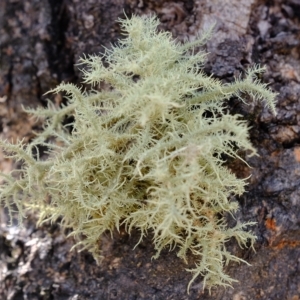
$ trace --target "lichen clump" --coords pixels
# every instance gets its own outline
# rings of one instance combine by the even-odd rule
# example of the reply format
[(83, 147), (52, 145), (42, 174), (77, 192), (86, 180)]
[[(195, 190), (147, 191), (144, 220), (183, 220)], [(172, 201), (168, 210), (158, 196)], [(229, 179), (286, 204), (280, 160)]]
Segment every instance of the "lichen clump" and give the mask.
[[(153, 233), (153, 243), (158, 257), (162, 249), (168, 247), (177, 251), (180, 258), (186, 259), (188, 253), (192, 253), (197, 259), (191, 282), (199, 275), (204, 277), (204, 286), (229, 285), (234, 280), (223, 272), (224, 265), (231, 261), (242, 261), (226, 250), (225, 243), (233, 236), (241, 246), (254, 242), (255, 236), (250, 232), (243, 231), (248, 224), (238, 224), (232, 228), (228, 227), (222, 215), (227, 212), (233, 214), (238, 208), (238, 203), (229, 199), (244, 192), (245, 180), (237, 178), (224, 164), (224, 157), (240, 158), (237, 153), (240, 148), (254, 155), (255, 151), (249, 140), (247, 124), (239, 116), (226, 113), (223, 102), (233, 96), (242, 97), (242, 93), (251, 94), (255, 99), (265, 100), (269, 108), (274, 112), (274, 94), (255, 79), (255, 73), (262, 72), (263, 68), (250, 69), (243, 79), (230, 84), (224, 84), (201, 71), (207, 55), (203, 52), (194, 53), (193, 48), (205, 44), (207, 35), (196, 41), (180, 44), (173, 40), (169, 32), (157, 32), (158, 20), (154, 17), (134, 17), (120, 21), (126, 37), (101, 56), (88, 56), (81, 59), (84, 82), (94, 87), (87, 91), (70, 84), (62, 83), (51, 92), (64, 92), (68, 100), (68, 106), (57, 107), (51, 103), (46, 109), (29, 110), (34, 115), (45, 120), (44, 129), (28, 144), (13, 145), (2, 141), (1, 146), (12, 157), (23, 162), (22, 168), (9, 175), (4, 175), (6, 179), (0, 190), (1, 199), (11, 212), (16, 204), (22, 218), (28, 209), (39, 211), (39, 223), (61, 219), (62, 226), (73, 229), (71, 235), (79, 237), (81, 247), (89, 249), (96, 257), (100, 255), (99, 240), (102, 233), (124, 226), (129, 233), (134, 227), (141, 233), (141, 241), (147, 233)], [(48, 149), (47, 159), (40, 157), (38, 150), (41, 145)], [(71, 116), (73, 121), (69, 124), (64, 121)]]

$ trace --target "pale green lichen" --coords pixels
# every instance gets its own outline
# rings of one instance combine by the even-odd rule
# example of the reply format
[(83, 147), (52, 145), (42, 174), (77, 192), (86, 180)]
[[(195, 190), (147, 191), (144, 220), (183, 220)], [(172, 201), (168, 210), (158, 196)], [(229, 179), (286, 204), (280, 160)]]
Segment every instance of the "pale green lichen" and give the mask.
[[(90, 250), (98, 258), (100, 254), (99, 241), (101, 234), (124, 225), (129, 233), (134, 227), (141, 232), (141, 241), (148, 232), (154, 234), (153, 243), (158, 255), (165, 246), (178, 251), (178, 256), (186, 260), (189, 252), (197, 258), (191, 282), (199, 275), (204, 277), (204, 286), (230, 285), (234, 280), (223, 272), (223, 267), (231, 261), (243, 261), (226, 251), (225, 243), (234, 236), (242, 248), (247, 243), (253, 244), (255, 237), (251, 232), (244, 231), (245, 227), (254, 223), (239, 224), (229, 229), (222, 215), (226, 212), (233, 214), (238, 208), (238, 203), (228, 199), (244, 192), (245, 180), (239, 179), (224, 165), (224, 156), (238, 158), (237, 150), (241, 148), (254, 155), (255, 151), (249, 140), (247, 124), (239, 116), (225, 113), (224, 100), (247, 93), (258, 99), (265, 100), (269, 108), (275, 113), (274, 102), (275, 94), (256, 80), (255, 73), (263, 72), (263, 68), (256, 67), (248, 71), (244, 79), (230, 84), (224, 84), (201, 71), (206, 56), (204, 52), (193, 53), (193, 48), (205, 44), (206, 36), (195, 42), (180, 44), (175, 42), (167, 32), (157, 32), (158, 20), (154, 17), (134, 17), (120, 21), (126, 37), (102, 56), (89, 56), (82, 59), (84, 83), (98, 86), (98, 90), (85, 91), (71, 84), (61, 84), (51, 92), (64, 92), (68, 100), (68, 106), (57, 107), (52, 104), (46, 109), (29, 110), (32, 114), (45, 120), (44, 130), (26, 146), (21, 143), (14, 145), (2, 141), (1, 146), (15, 158), (23, 162), (22, 170), (14, 171), (19, 176), (5, 175), (6, 182), (0, 189), (1, 200), (11, 211), (16, 204), (22, 217), (25, 213), (24, 208), (39, 211), (39, 223), (56, 220), (62, 217), (62, 226), (72, 228), (72, 235), (80, 239), (79, 245)], [(49, 154), (45, 160), (32, 155), (40, 145), (46, 146)], [(74, 116), (74, 121), (64, 127), (63, 120), (69, 116)]]

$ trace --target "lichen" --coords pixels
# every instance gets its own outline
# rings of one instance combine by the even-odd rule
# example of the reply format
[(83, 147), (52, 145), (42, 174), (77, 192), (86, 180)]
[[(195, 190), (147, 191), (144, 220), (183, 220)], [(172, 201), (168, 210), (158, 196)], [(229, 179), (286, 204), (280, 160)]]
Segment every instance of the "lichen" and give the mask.
[[(62, 226), (72, 229), (71, 235), (79, 239), (77, 245), (90, 250), (97, 259), (101, 253), (99, 239), (102, 233), (123, 227), (130, 233), (134, 227), (140, 232), (140, 242), (148, 232), (152, 234), (157, 257), (166, 246), (177, 251), (178, 257), (186, 260), (189, 253), (195, 256), (196, 266), (189, 270), (193, 275), (190, 285), (199, 275), (203, 276), (203, 286), (230, 285), (234, 280), (224, 273), (223, 267), (231, 261), (243, 261), (226, 250), (225, 242), (234, 237), (241, 247), (254, 244), (255, 236), (244, 228), (254, 222), (239, 224), (229, 229), (224, 217), (224, 213), (234, 214), (239, 207), (233, 196), (243, 194), (246, 180), (237, 178), (235, 174), (226, 167), (224, 157), (240, 158), (237, 151), (241, 149), (252, 155), (256, 153), (250, 142), (247, 124), (239, 115), (231, 115), (226, 111), (225, 100), (235, 96), (243, 100), (243, 94), (247, 93), (259, 100), (265, 100), (268, 107), (275, 113), (274, 103), (275, 95), (265, 85), (257, 81), (255, 74), (262, 72), (264, 68), (255, 67), (247, 72), (243, 78), (226, 84), (205, 74), (202, 69), (206, 56), (203, 50), (195, 53), (194, 48), (205, 44), (208, 34), (195, 41), (181, 44), (173, 40), (169, 32), (157, 32), (158, 20), (154, 17), (134, 17), (119, 21), (126, 37), (101, 56), (93, 55), (86, 56), (80, 60), (84, 83), (92, 87), (87, 91), (68, 83), (63, 83), (51, 91), (55, 93), (64, 92), (69, 105), (58, 107), (50, 102), (48, 108), (26, 110), (46, 123), (42, 131), (27, 146), (21, 142), (15, 145), (1, 140), (1, 147), (15, 159), (22, 161), (22, 168), (9, 175), (4, 175), (6, 179), (0, 190), (0, 200), (8, 207), (11, 214), (16, 204), (22, 219), (28, 209), (39, 212), (39, 223), (61, 219)], [(49, 150), (46, 158), (40, 157), (38, 148), (43, 145)], [(71, 116), (73, 121), (68, 124), (64, 121)]]

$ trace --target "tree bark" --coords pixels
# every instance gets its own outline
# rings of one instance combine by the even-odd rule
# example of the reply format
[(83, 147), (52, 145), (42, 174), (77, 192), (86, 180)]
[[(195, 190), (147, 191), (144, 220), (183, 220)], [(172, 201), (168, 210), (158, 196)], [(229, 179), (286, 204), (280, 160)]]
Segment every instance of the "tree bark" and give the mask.
[[(228, 243), (228, 250), (252, 264), (230, 265), (226, 267), (227, 273), (240, 281), (233, 285), (234, 289), (213, 288), (211, 294), (202, 288), (202, 279), (198, 278), (187, 296), (186, 288), (191, 275), (184, 270), (194, 262), (192, 256), (187, 265), (175, 256), (175, 252), (164, 251), (156, 261), (150, 258), (155, 254), (150, 235), (137, 247), (133, 249), (139, 238), (138, 231), (130, 236), (123, 230), (115, 233), (113, 238), (106, 236), (100, 237), (103, 260), (98, 266), (88, 252), (68, 252), (75, 242), (56, 224), (45, 224), (39, 228), (35, 227), (36, 216), (30, 214), (22, 229), (15, 225), (9, 228), (6, 210), (0, 207), (0, 299), (7, 299), (181, 299), (300, 299), (300, 271), (299, 267), (300, 247), (300, 138), (300, 2), (296, 0), (189, 0), (185, 1), (139, 0), (59, 0), (1, 0), (0, 5), (0, 130), (2, 139), (14, 140), (21, 139), (30, 140), (42, 126), (23, 112), (22, 105), (32, 107), (46, 104), (47, 100), (43, 94), (63, 81), (81, 84), (80, 72), (74, 65), (83, 54), (98, 54), (122, 37), (117, 19), (126, 15), (156, 14), (161, 21), (160, 30), (170, 30), (179, 41), (196, 38), (207, 27), (215, 23), (214, 33), (207, 46), (209, 53), (205, 71), (229, 83), (236, 77), (242, 75), (249, 66), (256, 64), (266, 65), (268, 71), (260, 78), (278, 93), (277, 116), (273, 116), (264, 106), (254, 102), (246, 105), (233, 98), (227, 103), (230, 112), (242, 114), (251, 127), (251, 139), (259, 153), (258, 157), (246, 158), (251, 168), (232, 163), (231, 168), (241, 177), (251, 176), (246, 192), (239, 200), (241, 209), (236, 214), (236, 221), (257, 221), (252, 229), (258, 237), (255, 247), (256, 253), (250, 249), (240, 249), (233, 240)], [(0, 168), (6, 173), (17, 165), (5, 158), (0, 151)], [(63, 101), (57, 96), (51, 101)]]

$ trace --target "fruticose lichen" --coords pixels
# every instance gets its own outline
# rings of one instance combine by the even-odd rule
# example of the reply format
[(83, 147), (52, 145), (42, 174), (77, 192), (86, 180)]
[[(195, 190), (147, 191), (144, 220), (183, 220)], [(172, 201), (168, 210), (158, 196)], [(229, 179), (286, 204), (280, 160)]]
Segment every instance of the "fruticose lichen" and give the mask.
[[(195, 53), (194, 48), (206, 44), (207, 34), (195, 41), (181, 44), (173, 40), (169, 32), (157, 32), (158, 20), (154, 17), (134, 17), (121, 20), (121, 25), (126, 37), (101, 56), (90, 55), (81, 59), (84, 83), (94, 87), (87, 91), (72, 84), (63, 83), (51, 91), (65, 93), (69, 105), (58, 107), (50, 103), (47, 109), (27, 110), (45, 122), (44, 130), (26, 145), (21, 142), (16, 145), (1, 141), (1, 147), (15, 159), (22, 162), (22, 168), (9, 175), (2, 174), (6, 180), (0, 191), (1, 200), (8, 207), (11, 214), (16, 204), (22, 219), (28, 209), (39, 212), (39, 223), (61, 219), (62, 226), (71, 228), (71, 234), (81, 241), (76, 245), (90, 250), (96, 258), (100, 256), (99, 239), (102, 233), (123, 227), (130, 233), (134, 227), (141, 233), (140, 242), (147, 233), (153, 234), (153, 243), (158, 257), (162, 249), (168, 247), (177, 251), (178, 256), (186, 261), (188, 253), (195, 255), (197, 263), (190, 271), (193, 275), (191, 282), (199, 275), (203, 276), (203, 285), (210, 288), (215, 285), (229, 286), (234, 280), (223, 272), (223, 268), (229, 261), (243, 261), (227, 251), (225, 244), (233, 236), (241, 247), (253, 244), (256, 237), (243, 229), (252, 223), (239, 224), (229, 229), (223, 216), (226, 212), (232, 214), (238, 209), (238, 202), (229, 199), (244, 192), (245, 179), (238, 179), (225, 165), (224, 157), (240, 158), (236, 152), (240, 149), (256, 154), (249, 140), (247, 123), (238, 115), (231, 115), (225, 110), (224, 101), (234, 96), (242, 98), (243, 92), (265, 102), (274, 114), (274, 95), (264, 84), (258, 82), (255, 75), (265, 69), (256, 67), (248, 71), (243, 80), (239, 79), (229, 84), (223, 84), (218, 80), (204, 74), (202, 70), (206, 55), (202, 51)], [(44, 146), (49, 150), (46, 158), (39, 157), (39, 146)], [(73, 120), (70, 124), (64, 125), (70, 116)]]

